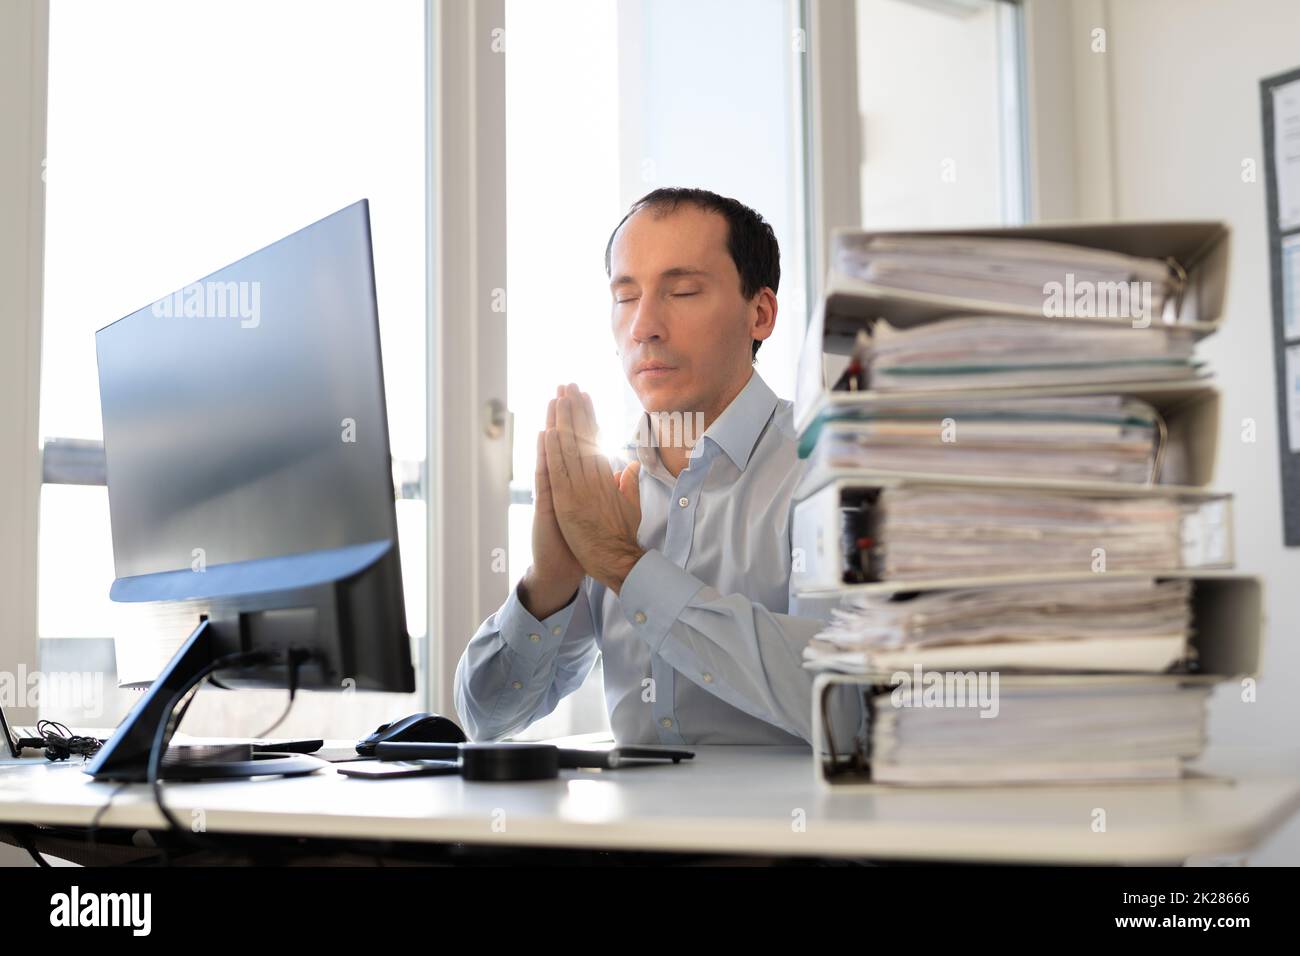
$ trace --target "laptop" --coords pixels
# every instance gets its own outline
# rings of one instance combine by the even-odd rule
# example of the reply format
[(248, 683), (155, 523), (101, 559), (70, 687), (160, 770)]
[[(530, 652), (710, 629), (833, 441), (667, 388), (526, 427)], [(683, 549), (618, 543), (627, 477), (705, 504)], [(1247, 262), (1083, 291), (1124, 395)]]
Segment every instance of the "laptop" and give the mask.
[(11, 728), (4, 713), (3, 704), (0, 704), (0, 734), (3, 738), (4, 749), (9, 757), (16, 758), (20, 757), (23, 748), (30, 745), (27, 739), (19, 735), (17, 728)]

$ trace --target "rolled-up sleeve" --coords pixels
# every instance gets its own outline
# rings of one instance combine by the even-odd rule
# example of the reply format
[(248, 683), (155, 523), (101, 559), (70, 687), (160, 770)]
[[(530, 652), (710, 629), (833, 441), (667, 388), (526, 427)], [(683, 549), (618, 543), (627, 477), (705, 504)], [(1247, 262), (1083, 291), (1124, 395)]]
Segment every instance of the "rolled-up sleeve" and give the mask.
[[(737, 593), (725, 596), (653, 549), (645, 552), (623, 582), (619, 598), (624, 613), (635, 634), (682, 675), (734, 707), (812, 743), (812, 672), (803, 667), (803, 648), (826, 625), (823, 621), (775, 613)], [(860, 710), (850, 715), (856, 724)]]
[(527, 611), (514, 588), (501, 608), (482, 624), (459, 659), (454, 682), (454, 700), (463, 728), (471, 740), (493, 740), (512, 735), (552, 712), (561, 699), (581, 686), (598, 656), (588, 594), (588, 580), (584, 581), (572, 602), (542, 621)]

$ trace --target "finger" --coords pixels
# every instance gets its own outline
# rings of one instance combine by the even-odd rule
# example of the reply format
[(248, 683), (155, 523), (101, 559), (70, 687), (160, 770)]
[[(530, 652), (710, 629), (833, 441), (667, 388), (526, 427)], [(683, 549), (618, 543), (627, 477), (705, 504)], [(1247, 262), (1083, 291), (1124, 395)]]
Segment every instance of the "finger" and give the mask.
[(551, 399), (548, 403), (546, 418), (546, 428), (554, 428), (556, 425), (556, 409), (557, 399)]
[(576, 398), (574, 409), (575, 413), (575, 427), (580, 440), (588, 444), (593, 448), (599, 448), (599, 432), (592, 402), (589, 395), (581, 391)]
[(574, 430), (572, 402), (567, 395), (557, 400), (555, 429), (558, 439), (558, 449), (560, 454), (572, 461), (575, 468), (580, 457)]
[(574, 429), (582, 464), (583, 474), (592, 482), (604, 481), (607, 476), (613, 474), (608, 462), (601, 455), (594, 418), (589, 398), (583, 393), (579, 392), (570, 396), (572, 414), (574, 418)]
[(553, 499), (557, 502), (567, 502), (571, 489), (571, 485), (564, 457), (560, 447), (560, 438), (558, 430), (547, 430), (545, 437), (546, 458), (548, 470), (549, 484)]
[(564, 386), (562, 396), (571, 401), (571, 410), (576, 409), (577, 405), (581, 403), (581, 392), (575, 384), (571, 383)]
[(549, 496), (549, 476), (545, 443), (545, 431), (539, 431), (537, 438), (537, 445), (535, 475), (535, 494), (539, 501), (545, 496)]
[(596, 445), (594, 429), (590, 423), (584, 403), (580, 395), (570, 397), (570, 410), (572, 417), (574, 432), (580, 455), (591, 455)]

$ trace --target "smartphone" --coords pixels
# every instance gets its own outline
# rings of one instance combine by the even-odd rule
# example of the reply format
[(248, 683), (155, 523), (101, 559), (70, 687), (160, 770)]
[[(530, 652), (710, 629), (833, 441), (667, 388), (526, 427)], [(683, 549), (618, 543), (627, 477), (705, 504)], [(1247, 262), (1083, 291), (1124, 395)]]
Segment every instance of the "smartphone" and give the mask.
[(421, 760), (389, 761), (358, 761), (334, 765), (339, 773), (348, 776), (368, 779), (413, 776), (440, 775), (456, 775), (460, 773), (461, 767), (459, 761), (428, 759)]

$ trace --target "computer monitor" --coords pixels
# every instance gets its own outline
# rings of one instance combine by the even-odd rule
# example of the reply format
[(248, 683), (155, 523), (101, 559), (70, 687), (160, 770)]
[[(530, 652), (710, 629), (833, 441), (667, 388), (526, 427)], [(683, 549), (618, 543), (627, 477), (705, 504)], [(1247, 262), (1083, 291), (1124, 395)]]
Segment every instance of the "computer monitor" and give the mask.
[(115, 575), (109, 596), (115, 602), (148, 603), (190, 636), (87, 769), (99, 779), (140, 780), (172, 699), (207, 670), (225, 687), (350, 688), (409, 693), (415, 687), (403, 601), (367, 201), (361, 200), (96, 332)]

